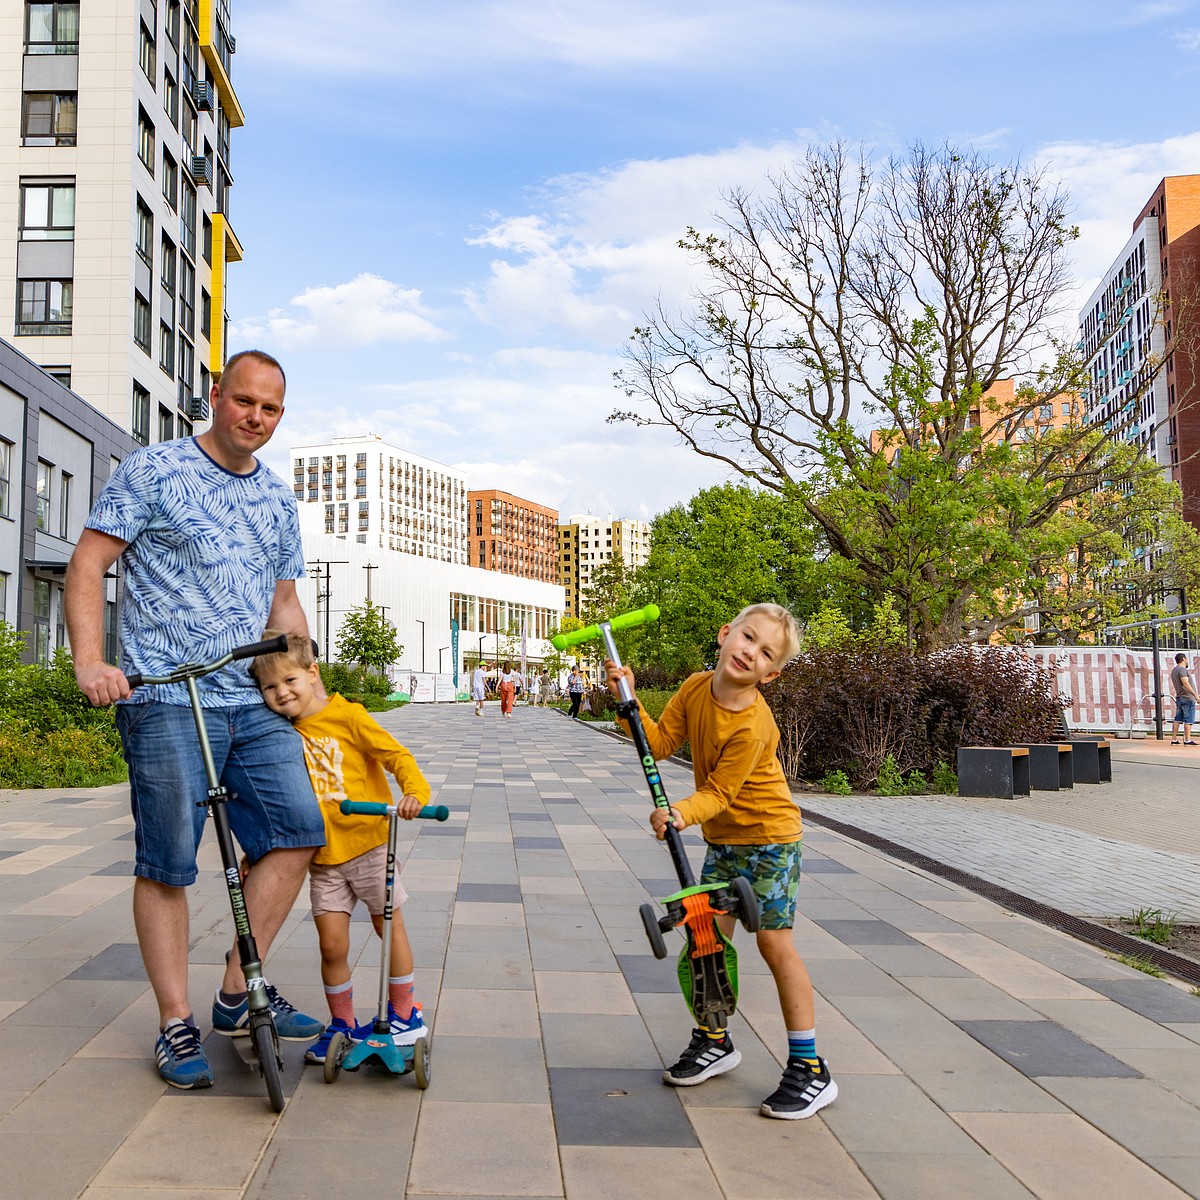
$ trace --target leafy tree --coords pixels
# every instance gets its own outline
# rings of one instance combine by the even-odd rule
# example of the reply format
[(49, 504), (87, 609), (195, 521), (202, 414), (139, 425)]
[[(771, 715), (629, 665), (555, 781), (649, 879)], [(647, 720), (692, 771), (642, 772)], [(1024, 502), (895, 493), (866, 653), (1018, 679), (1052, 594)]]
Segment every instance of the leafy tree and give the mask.
[(382, 673), (402, 655), (404, 647), (398, 642), (396, 626), (385, 616), (383, 609), (367, 599), (363, 605), (347, 612), (336, 639), (337, 650), (342, 659), (361, 663)]
[[(991, 163), (973, 152), (915, 147), (907, 157), (877, 164), (838, 145), (816, 148), (770, 184), (764, 199), (734, 191), (714, 235), (690, 229), (680, 245), (706, 269), (708, 281), (691, 313), (675, 317), (659, 306), (633, 334), (618, 382), (636, 406), (609, 419), (667, 426), (698, 454), (717, 460), (768, 490), (797, 499), (820, 534), (830, 580), (870, 606), (895, 595), (910, 645), (927, 648), (1019, 627), (1035, 613), (1060, 626), (1079, 599), (1051, 585), (1030, 593), (1027, 565), (1043, 562), (1047, 580), (1071, 577), (1070, 562), (1111, 557), (1112, 539), (1136, 526), (1127, 507), (1087, 499), (1097, 485), (1131, 496), (1148, 475), (1144, 451), (1119, 444), (1160, 364), (1154, 362), (1137, 383), (1139, 390), (1106, 429), (1073, 421), (1054, 431), (1042, 421), (1046, 410), (1078, 395), (1088, 384), (1078, 351), (1054, 334), (1069, 277), (1068, 249), (1077, 232), (1068, 221), (1066, 196), (1039, 171)], [(1161, 492), (1151, 526), (1171, 526), (1169, 497)], [(1009, 403), (998, 402), (1007, 380), (1024, 379)], [(1091, 593), (1113, 590), (1096, 580)], [(1076, 540), (1068, 554), (1067, 526)]]
[(598, 565), (592, 573), (589, 586), (582, 594), (580, 603), (582, 622), (585, 626), (621, 614), (631, 608), (632, 584), (632, 573), (627, 567), (620, 551), (613, 553), (610, 559)]

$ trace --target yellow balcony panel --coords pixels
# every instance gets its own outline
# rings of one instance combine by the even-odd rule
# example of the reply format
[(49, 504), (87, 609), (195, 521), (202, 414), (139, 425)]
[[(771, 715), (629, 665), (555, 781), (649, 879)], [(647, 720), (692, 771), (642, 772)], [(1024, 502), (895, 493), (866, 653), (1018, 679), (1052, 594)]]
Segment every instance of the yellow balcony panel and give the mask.
[(224, 240), (225, 246), (224, 257), (226, 262), (241, 262), (244, 256), (244, 250), (226, 216), (220, 213), (214, 213), (214, 239), (219, 229)]
[(224, 0), (199, 0), (199, 40), (201, 53), (212, 74), (222, 107), (232, 127), (242, 127), (245, 123), (244, 112), (233, 88), (225, 58), (221, 52), (222, 45), (226, 44), (225, 34), (217, 18), (218, 6), (225, 8)]

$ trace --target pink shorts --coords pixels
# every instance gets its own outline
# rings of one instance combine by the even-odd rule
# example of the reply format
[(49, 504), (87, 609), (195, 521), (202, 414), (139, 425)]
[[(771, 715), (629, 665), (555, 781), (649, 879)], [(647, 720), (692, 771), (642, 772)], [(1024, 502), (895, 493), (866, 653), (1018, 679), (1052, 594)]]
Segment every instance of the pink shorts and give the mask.
[[(310, 864), (310, 901), (314, 917), (333, 912), (352, 913), (357, 900), (361, 900), (373, 916), (382, 915), (385, 908), (387, 845), (381, 845), (347, 862), (333, 865)], [(407, 892), (397, 879), (395, 887), (395, 904), (403, 904), (408, 898)]]

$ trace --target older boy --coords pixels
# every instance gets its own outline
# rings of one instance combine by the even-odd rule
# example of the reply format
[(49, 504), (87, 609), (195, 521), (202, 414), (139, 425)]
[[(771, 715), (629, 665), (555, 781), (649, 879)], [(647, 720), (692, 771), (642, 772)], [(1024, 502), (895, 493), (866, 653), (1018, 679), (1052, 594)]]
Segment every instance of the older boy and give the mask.
[[(793, 942), (792, 930), (801, 865), (802, 821), (777, 756), (779, 732), (758, 687), (774, 679), (799, 647), (799, 630), (793, 614), (776, 604), (749, 605), (718, 632), (719, 655), (714, 671), (693, 674), (669, 702), (657, 723), (638, 705), (654, 758), (668, 757), (687, 739), (693, 749), (696, 792), (667, 809), (655, 808), (649, 821), (660, 840), (669, 824), (680, 830), (699, 823), (708, 845), (701, 880), (710, 884), (742, 875), (751, 881), (762, 910), (757, 945), (775, 981), (788, 1035), (788, 1058), (780, 1085), (759, 1107), (764, 1116), (781, 1119), (805, 1119), (833, 1101), (839, 1092), (824, 1060), (816, 1054), (814, 1000), (810, 978)], [(690, 1044), (662, 1077), (671, 1086), (692, 1086), (737, 1067), (741, 1058), (726, 1030), (695, 1029)], [(606, 664), (608, 688), (618, 695), (618, 668), (610, 661)], [(731, 937), (734, 920), (721, 916), (722, 929)], [(631, 690), (635, 684), (631, 670), (623, 668)]]
[[(320, 946), (323, 984), (332, 1019), (318, 1041), (305, 1052), (306, 1062), (322, 1064), (335, 1031), (353, 1038), (356, 1028), (349, 951), (351, 915), (357, 900), (365, 902), (377, 933), (382, 936), (386, 873), (387, 817), (343, 816), (339, 806), (344, 798), (391, 804), (392, 797), (384, 769), (393, 773), (404, 792), (398, 815), (412, 820), (429, 799), (430, 789), (410, 752), (377, 724), (361, 706), (324, 692), (309, 638), (288, 635), (288, 652), (258, 657), (250, 668), (268, 708), (289, 718), (303, 739), (305, 760), (325, 823), (326, 846), (316, 854), (310, 869), (310, 898)], [(426, 1032), (420, 1006), (413, 1002), (413, 955), (398, 906), (393, 915), (391, 938), (391, 975), (388, 981), (390, 1031), (396, 1045), (411, 1045)], [(397, 905), (408, 898), (402, 887), (397, 886)]]

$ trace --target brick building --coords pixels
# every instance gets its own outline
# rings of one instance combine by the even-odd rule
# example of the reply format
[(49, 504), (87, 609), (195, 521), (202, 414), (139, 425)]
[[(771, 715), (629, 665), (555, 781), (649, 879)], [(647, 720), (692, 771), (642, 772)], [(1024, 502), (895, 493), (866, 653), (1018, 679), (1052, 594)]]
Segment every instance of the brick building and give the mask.
[(556, 544), (558, 511), (500, 490), (469, 490), (467, 494), (468, 564), (476, 567), (549, 583), (558, 583)]

